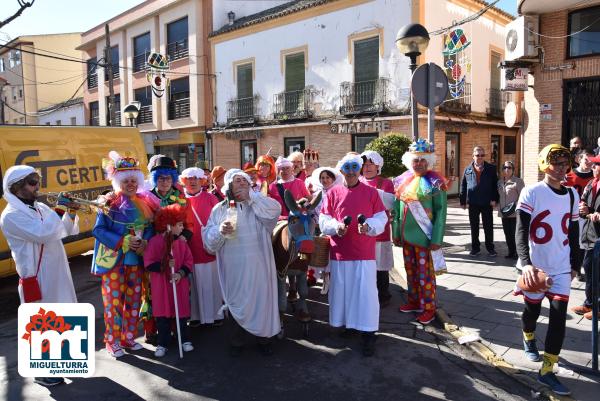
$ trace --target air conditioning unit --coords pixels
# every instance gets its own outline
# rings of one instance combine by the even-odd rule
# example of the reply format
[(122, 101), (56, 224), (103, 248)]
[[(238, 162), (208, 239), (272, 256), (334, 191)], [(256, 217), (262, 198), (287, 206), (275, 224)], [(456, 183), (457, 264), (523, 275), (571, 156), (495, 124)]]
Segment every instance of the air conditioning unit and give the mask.
[(538, 54), (536, 47), (539, 42), (537, 33), (539, 32), (539, 20), (538, 16), (520, 16), (510, 23), (505, 28), (505, 60), (508, 61), (537, 58)]

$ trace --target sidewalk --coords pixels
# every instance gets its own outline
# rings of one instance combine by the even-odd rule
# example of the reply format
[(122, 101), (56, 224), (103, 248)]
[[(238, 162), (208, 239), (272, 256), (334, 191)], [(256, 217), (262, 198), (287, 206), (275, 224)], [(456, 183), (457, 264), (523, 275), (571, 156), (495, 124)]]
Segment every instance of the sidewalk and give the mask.
[[(454, 200), (449, 202), (444, 251), (448, 267), (448, 273), (437, 277), (438, 302), (442, 317), (445, 312), (453, 323), (460, 327), (461, 332), (479, 335), (483, 345), (493, 352), (486, 351), (484, 356), (489, 360), (502, 359), (528, 376), (529, 382), (534, 382), (540, 363), (531, 363), (524, 357), (522, 349), (521, 314), (523, 307), (522, 297), (513, 296), (512, 291), (518, 275), (514, 267), (514, 261), (503, 257), (507, 252), (500, 219), (494, 214), (494, 236), (498, 257), (492, 258), (484, 251), (477, 257), (470, 256), (470, 230), (467, 211), (459, 207), (458, 202)], [(569, 312), (567, 318), (567, 329), (563, 349), (560, 355), (561, 361), (567, 361), (574, 365), (591, 367), (591, 321)], [(557, 374), (572, 391), (572, 398), (585, 401), (598, 400), (598, 377), (586, 377), (572, 371), (564, 363), (560, 363)], [(539, 347), (542, 351), (548, 322), (548, 303), (544, 300), (542, 312), (536, 332)], [(569, 306), (582, 304), (584, 297), (584, 284), (574, 280), (572, 284)], [(405, 281), (401, 249), (394, 247), (395, 268)], [(480, 239), (483, 245), (483, 232), (481, 228)]]

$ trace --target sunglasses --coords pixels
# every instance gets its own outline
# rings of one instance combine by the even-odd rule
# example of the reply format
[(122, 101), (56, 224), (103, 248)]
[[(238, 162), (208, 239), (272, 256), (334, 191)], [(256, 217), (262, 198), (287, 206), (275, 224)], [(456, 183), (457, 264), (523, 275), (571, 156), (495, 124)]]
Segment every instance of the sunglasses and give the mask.
[(361, 167), (361, 165), (359, 163), (355, 162), (345, 162), (341, 167), (341, 171), (347, 174), (351, 172), (356, 172), (360, 171)]
[(485, 157), (485, 154), (476, 154), (473, 156), (478, 157)]

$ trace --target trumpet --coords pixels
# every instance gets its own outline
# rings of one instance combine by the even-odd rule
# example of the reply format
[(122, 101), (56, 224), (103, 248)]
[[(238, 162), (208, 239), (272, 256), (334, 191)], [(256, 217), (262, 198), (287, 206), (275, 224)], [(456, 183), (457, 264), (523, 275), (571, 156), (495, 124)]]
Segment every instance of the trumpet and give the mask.
[[(105, 213), (108, 212), (108, 207), (103, 203), (96, 201), (91, 201), (86, 199), (80, 198), (74, 196), (69, 194), (68, 198), (69, 198), (72, 204), (72, 208), (80, 211), (84, 213), (90, 214), (95, 213), (96, 210), (99, 210)], [(50, 192), (46, 193), (42, 192), (38, 192), (39, 195), (45, 197), (48, 204), (55, 206), (57, 205), (60, 193), (54, 192)]]

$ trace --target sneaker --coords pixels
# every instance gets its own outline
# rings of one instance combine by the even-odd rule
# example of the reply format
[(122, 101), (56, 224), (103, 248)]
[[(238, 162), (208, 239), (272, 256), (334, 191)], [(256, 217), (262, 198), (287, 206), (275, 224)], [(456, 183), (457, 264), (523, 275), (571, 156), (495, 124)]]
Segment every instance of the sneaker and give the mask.
[(474, 256), (476, 256), (480, 254), (481, 252), (480, 250), (476, 250), (472, 249), (469, 253), (469, 255)]
[(45, 387), (50, 387), (58, 385), (64, 383), (64, 378), (60, 377), (35, 377), (33, 382), (41, 385)]
[(155, 334), (147, 334), (145, 338), (145, 343), (152, 345), (157, 345), (157, 335)]
[(548, 373), (544, 375), (538, 375), (537, 381), (542, 384), (548, 386), (555, 394), (562, 395), (570, 395), (571, 391), (565, 386), (560, 382), (554, 373)]
[(192, 328), (196, 328), (201, 326), (201, 322), (198, 320), (191, 320), (187, 322), (188, 327)]
[[(593, 315), (593, 311), (590, 311), (586, 313), (582, 316), (588, 320), (592, 320)], [(600, 319), (600, 310), (598, 313), (598, 319)]]
[(156, 349), (154, 355), (158, 358), (164, 357), (167, 351), (167, 348), (159, 345)]
[(143, 349), (143, 346), (135, 341), (134, 340), (131, 340), (123, 342), (122, 347), (129, 350), (133, 351), (137, 351)]
[(435, 319), (435, 312), (433, 311), (427, 311), (422, 313), (417, 317), (417, 321), (422, 324), (425, 325), (429, 324), (431, 322)]
[(122, 357), (125, 354), (119, 343), (115, 343), (111, 344), (107, 342), (105, 347), (108, 353), (112, 356), (116, 358)]
[(496, 251), (494, 250), (490, 250), (492, 251), (488, 251), (488, 255), (491, 257), (496, 257), (498, 255)]
[(578, 315), (584, 315), (587, 313), (591, 313), (592, 309), (589, 307), (585, 305), (580, 305), (570, 308), (570, 309), (572, 312)]
[(191, 342), (185, 342), (182, 344), (182, 348), (184, 352), (190, 352), (194, 350), (194, 348)]
[(409, 303), (402, 305), (399, 307), (399, 311), (405, 313), (417, 312), (419, 313), (423, 312), (423, 308), (422, 310), (419, 306)]
[(536, 341), (534, 338), (533, 340), (527, 341), (528, 340), (523, 340), (523, 344), (525, 355), (527, 359), (533, 362), (537, 362), (541, 361), (541, 359), (537, 346)]

